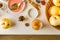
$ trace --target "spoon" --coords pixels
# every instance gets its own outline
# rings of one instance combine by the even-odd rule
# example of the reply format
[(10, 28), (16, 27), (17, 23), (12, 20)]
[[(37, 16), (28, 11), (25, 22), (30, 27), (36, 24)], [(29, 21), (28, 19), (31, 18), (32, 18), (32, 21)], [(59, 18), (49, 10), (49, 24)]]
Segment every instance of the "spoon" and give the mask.
[(20, 3), (14, 3), (10, 8), (11, 10), (15, 10), (20, 7), (23, 2), (25, 2), (25, 0), (24, 0)]

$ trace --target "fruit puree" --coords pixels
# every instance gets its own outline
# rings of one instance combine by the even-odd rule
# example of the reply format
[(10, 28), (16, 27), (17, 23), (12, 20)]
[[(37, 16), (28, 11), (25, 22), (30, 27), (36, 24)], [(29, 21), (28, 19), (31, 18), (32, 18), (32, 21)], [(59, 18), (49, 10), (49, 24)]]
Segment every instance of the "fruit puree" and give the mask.
[[(21, 0), (9, 0), (8, 2), (8, 6), (9, 8), (15, 3), (21, 3), (23, 1)], [(25, 6), (25, 2), (23, 2), (19, 8), (15, 10), (10, 10), (14, 12), (18, 12), (21, 11), (19, 12), (23, 11), (23, 10)]]

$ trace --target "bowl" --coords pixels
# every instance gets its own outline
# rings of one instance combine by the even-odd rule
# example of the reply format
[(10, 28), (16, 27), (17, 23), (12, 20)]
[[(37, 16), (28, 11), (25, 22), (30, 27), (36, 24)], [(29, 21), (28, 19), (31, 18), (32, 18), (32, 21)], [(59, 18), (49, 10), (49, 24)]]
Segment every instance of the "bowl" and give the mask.
[(50, 24), (49, 20), (51, 16), (50, 15), (48, 11), (50, 7), (54, 6), (53, 1), (54, 0), (48, 0), (48, 2), (46, 4), (46, 10), (45, 8), (46, 16), (47, 20), (50, 25), (55, 28), (59, 30), (60, 30), (60, 26), (54, 26)]
[(17, 3), (17, 4), (22, 2), (22, 0), (8, 0), (8, 6), (9, 10), (16, 13), (21, 12), (24, 10), (26, 4), (27, 3), (23, 2), (20, 7), (15, 10), (10, 10), (10, 6), (11, 8), (12, 4)]

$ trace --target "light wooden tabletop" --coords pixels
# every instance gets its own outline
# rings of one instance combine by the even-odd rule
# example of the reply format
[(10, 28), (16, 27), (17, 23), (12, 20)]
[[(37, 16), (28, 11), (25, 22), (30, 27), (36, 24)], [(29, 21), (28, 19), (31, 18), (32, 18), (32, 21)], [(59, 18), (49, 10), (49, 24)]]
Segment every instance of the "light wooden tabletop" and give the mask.
[(23, 36), (22, 35), (20, 36), (0, 36), (0, 40), (60, 40), (60, 36), (25, 36), (27, 35)]

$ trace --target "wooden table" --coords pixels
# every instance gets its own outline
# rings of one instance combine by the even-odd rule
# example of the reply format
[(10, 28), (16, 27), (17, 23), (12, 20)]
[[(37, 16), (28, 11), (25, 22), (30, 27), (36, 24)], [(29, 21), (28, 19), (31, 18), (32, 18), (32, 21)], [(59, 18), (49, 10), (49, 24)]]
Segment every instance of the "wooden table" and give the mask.
[(25, 36), (27, 35), (24, 36), (20, 35), (22, 36), (0, 36), (0, 40), (60, 40), (60, 36), (41, 36), (43, 35), (39, 36), (32, 36), (34, 35), (30, 36)]

